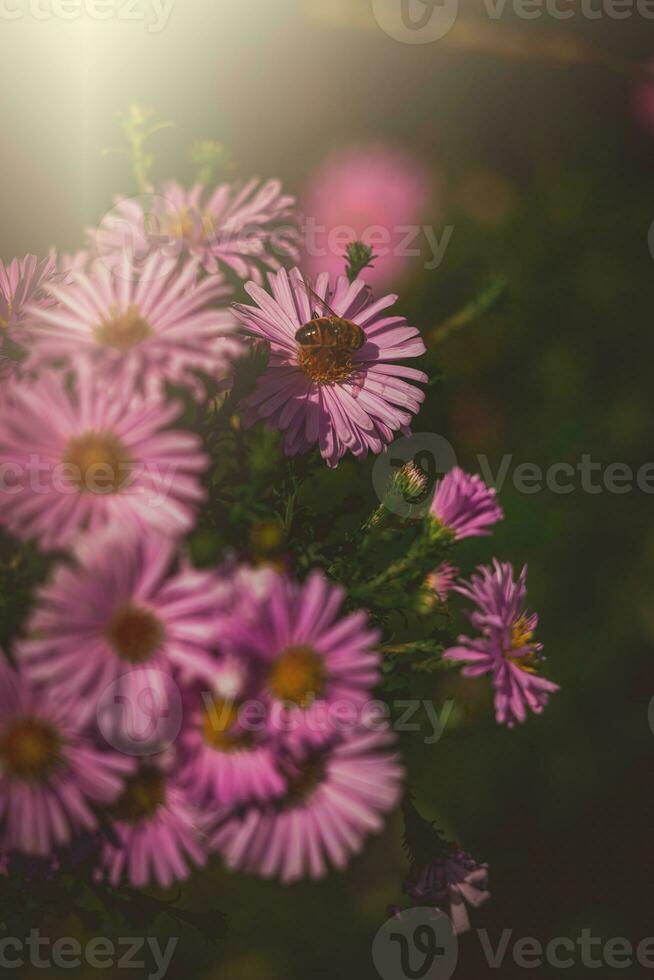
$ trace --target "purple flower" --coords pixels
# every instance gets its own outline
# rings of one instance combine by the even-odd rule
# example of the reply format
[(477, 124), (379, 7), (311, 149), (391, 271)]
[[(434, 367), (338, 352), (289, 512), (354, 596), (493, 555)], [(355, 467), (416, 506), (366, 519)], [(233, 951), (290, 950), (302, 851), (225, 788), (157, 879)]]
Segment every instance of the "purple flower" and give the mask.
[(459, 569), (447, 562), (442, 562), (427, 578), (427, 585), (434, 594), (440, 603), (445, 603), (450, 593), (453, 589), (460, 573)]
[(40, 309), (46, 308), (55, 301), (44, 292), (44, 287), (52, 281), (56, 271), (56, 257), (51, 255), (40, 263), (34, 255), (28, 255), (22, 260), (14, 259), (8, 266), (0, 261), (0, 327), (12, 333), (14, 339), (19, 340), (12, 328), (23, 325), (25, 321), (27, 303), (35, 305)]
[[(379, 657), (374, 648), (381, 634), (369, 628), (365, 611), (358, 611), (343, 617), (339, 615), (345, 596), (343, 588), (331, 586), (320, 572), (314, 571), (302, 586), (281, 575), (275, 575), (267, 598), (258, 610), (256, 618), (245, 618), (239, 613), (230, 625), (224, 625), (225, 640), (231, 650), (253, 669), (256, 680), (253, 693), (269, 708), (268, 725), (271, 733), (287, 732), (289, 740), (318, 744), (333, 735), (336, 723), (353, 728), (379, 677)], [(336, 716), (337, 707), (348, 711), (349, 722), (340, 713)]]
[(470, 621), (481, 634), (478, 638), (458, 637), (458, 646), (449, 649), (443, 655), (445, 659), (466, 664), (462, 672), (466, 677), (476, 677), (488, 674), (492, 675), (495, 692), (495, 706), (497, 721), (510, 727), (527, 719), (527, 709), (540, 714), (548, 702), (550, 694), (558, 690), (559, 686), (539, 676), (542, 645), (533, 640), (539, 617), (525, 610), (526, 594), (526, 566), (515, 582), (512, 564), (494, 561), (492, 567), (479, 567), (479, 575), (473, 575), (471, 581), (454, 588), (477, 604), (477, 609), (469, 614)]
[(91, 258), (87, 250), (78, 250), (73, 253), (51, 253), (57, 262), (57, 267), (62, 276), (63, 280), (66, 281), (67, 275), (73, 272), (83, 272), (87, 270), (91, 264)]
[(58, 373), (45, 372), (34, 387), (10, 382), (0, 417), (0, 464), (6, 464), (5, 486), (0, 491), (0, 522), (21, 538), (37, 538), (44, 548), (66, 547), (84, 531), (96, 531), (116, 520), (129, 535), (149, 526), (166, 535), (178, 535), (192, 526), (195, 504), (205, 496), (196, 476), (207, 466), (197, 435), (168, 428), (181, 412), (182, 405), (136, 394), (128, 387), (109, 393), (101, 375), (95, 378), (79, 365), (76, 387), (71, 391)]
[(245, 706), (237, 699), (225, 698), (204, 690), (195, 699), (195, 703), (189, 710), (190, 720), (180, 739), (180, 751), (183, 760), (179, 775), (180, 784), (194, 802), (201, 806), (222, 809), (248, 803), (266, 803), (283, 795), (287, 784), (280, 771), (270, 735), (254, 719), (249, 722)]
[(449, 902), (450, 908), (450, 916), (455, 934), (461, 934), (470, 930), (470, 921), (466, 905), (476, 908), (485, 903), (491, 896), (488, 890), (488, 866), (477, 864), (468, 854), (453, 847), (447, 855), (413, 871), (405, 885), (406, 892), (421, 905), (432, 904), (443, 912), (442, 906)]
[(503, 512), (496, 499), (496, 490), (487, 487), (478, 475), (469, 475), (456, 466), (437, 483), (430, 511), (431, 515), (444, 527), (454, 535), (455, 540), (488, 535), (490, 526), (503, 519)]
[(50, 692), (39, 692), (32, 688), (26, 679), (10, 668), (4, 659), (0, 659), (0, 848), (39, 857), (47, 857), (54, 847), (68, 845), (74, 834), (98, 826), (93, 805), (113, 803), (123, 789), (123, 780), (133, 769), (132, 760), (112, 752), (101, 752), (82, 734), (77, 718)]
[[(358, 457), (383, 451), (399, 430), (408, 435), (410, 422), (424, 399), (424, 393), (404, 379), (421, 382), (428, 380), (423, 372), (391, 362), (424, 354), (425, 346), (416, 328), (408, 326), (404, 317), (382, 315), (398, 297), (388, 296), (374, 302), (362, 279), (350, 285), (345, 277), (340, 277), (332, 288), (327, 273), (318, 277), (313, 294), (297, 268), (288, 274), (284, 270), (268, 277), (273, 296), (252, 282), (245, 288), (257, 305), (234, 307), (248, 330), (270, 343), (270, 362), (253, 395), (244, 401), (247, 425), (263, 418), (270, 427), (284, 431), (284, 450), (288, 456), (309, 451), (316, 442), (324, 459), (333, 468), (348, 450)], [(307, 346), (299, 343), (295, 336), (300, 328), (316, 318), (330, 316), (329, 310), (351, 324), (351, 343), (362, 345), (354, 349)]]
[(227, 183), (220, 184), (208, 194), (200, 183), (188, 190), (175, 181), (166, 182), (150, 196), (147, 215), (141, 199), (119, 199), (98, 230), (91, 233), (97, 253), (107, 260), (113, 255), (128, 252), (146, 255), (157, 252), (168, 262), (184, 255), (196, 256), (208, 273), (216, 273), (221, 267), (229, 269), (242, 279), (262, 280), (261, 268), (278, 269), (282, 259), (298, 260), (296, 219), (294, 212), (295, 199), (283, 193), (281, 183), (275, 179), (262, 183), (256, 177), (241, 187)]
[(74, 563), (57, 566), (51, 581), (37, 592), (36, 608), (27, 625), (27, 639), (18, 645), (18, 656), (34, 682), (47, 684), (54, 694), (73, 703), (80, 716), (89, 719), (95, 715), (101, 695), (111, 686), (116, 704), (154, 710), (155, 704), (142, 705), (144, 691), (156, 684), (162, 712), (168, 699), (166, 690), (159, 691), (163, 675), (172, 674), (184, 680), (212, 676), (212, 652), (216, 638), (214, 619), (227, 589), (215, 573), (195, 570), (184, 561), (176, 565), (175, 542), (152, 534), (127, 536), (114, 527), (99, 535), (86, 538), (77, 546)]
[(174, 774), (167, 773), (161, 765), (148, 765), (140, 768), (127, 782), (124, 792), (111, 811), (110, 827), (112, 840), (107, 839), (102, 847), (100, 864), (110, 883), (115, 886), (125, 880), (138, 889), (154, 882), (165, 889), (175, 881), (188, 878), (191, 863), (202, 866), (207, 859), (201, 828), (201, 815), (177, 784)]
[(112, 271), (103, 261), (96, 261), (89, 272), (69, 271), (64, 285), (48, 287), (48, 292), (59, 304), (49, 309), (27, 308), (35, 328), (31, 331), (28, 367), (74, 360), (83, 355), (107, 383), (138, 385), (156, 395), (165, 381), (190, 389), (196, 399), (201, 399), (204, 390), (199, 378), (200, 372), (223, 384), (235, 359), (243, 348), (234, 335), (237, 325), (231, 311), (210, 305), (222, 300), (230, 291), (217, 274), (198, 281), (199, 261), (190, 259), (181, 269), (173, 268), (160, 253), (154, 253), (140, 269), (125, 255)]
[(383, 829), (383, 816), (397, 805), (401, 794), (404, 773), (396, 755), (386, 749), (392, 737), (388, 731), (361, 731), (334, 740), (317, 751), (309, 750), (285, 761), (287, 784), (284, 796), (268, 805), (248, 807), (234, 814), (228, 813), (217, 820), (211, 836), (211, 847), (220, 853), (229, 868), (257, 874), (264, 877), (279, 877), (285, 884), (304, 877), (319, 879), (327, 874), (329, 863), (340, 869), (346, 866), (351, 855), (360, 851), (367, 836)]

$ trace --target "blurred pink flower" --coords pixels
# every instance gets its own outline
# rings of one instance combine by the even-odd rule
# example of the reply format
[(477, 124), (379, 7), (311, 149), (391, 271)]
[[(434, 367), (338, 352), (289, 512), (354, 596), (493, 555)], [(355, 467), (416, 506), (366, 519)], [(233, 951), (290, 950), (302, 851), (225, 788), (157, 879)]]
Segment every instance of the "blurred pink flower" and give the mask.
[(174, 882), (187, 878), (193, 865), (203, 865), (206, 860), (199, 813), (178, 785), (174, 773), (170, 775), (159, 766), (146, 765), (127, 780), (125, 791), (112, 811), (111, 833), (103, 844), (97, 878), (101, 880), (105, 875), (111, 885), (116, 886), (126, 880), (136, 889), (155, 883), (166, 889)]
[(346, 702), (356, 711), (368, 702), (379, 679), (380, 656), (375, 650), (381, 635), (369, 626), (367, 614), (361, 610), (342, 615), (341, 608), (345, 599), (344, 589), (331, 585), (321, 572), (315, 570), (301, 586), (281, 575), (276, 576), (271, 586), (268, 601), (260, 606), (256, 623), (243, 618), (239, 609), (231, 624), (223, 624), (222, 638), (245, 663), (257, 664), (261, 682), (257, 700), (269, 707), (268, 727), (272, 736), (287, 728), (281, 721), (280, 710), (291, 720), (286, 738), (293, 743), (319, 744), (333, 736), (334, 728), (328, 713), (331, 706)]
[(640, 128), (650, 136), (654, 136), (654, 59), (642, 66), (644, 70), (652, 72), (651, 76), (647, 79), (644, 73), (634, 86), (632, 92), (632, 104), (634, 117)]
[(208, 823), (211, 849), (220, 853), (227, 868), (270, 878), (278, 877), (285, 884), (304, 878), (320, 879), (326, 876), (331, 865), (342, 870), (353, 855), (361, 851), (366, 836), (383, 830), (384, 815), (396, 807), (402, 794), (404, 771), (393, 748), (394, 737), (388, 728), (372, 732), (362, 729), (338, 738), (317, 751), (308, 751), (286, 758), (287, 786), (285, 796), (264, 806), (252, 806), (216, 814)]
[(409, 226), (421, 224), (425, 219), (430, 196), (430, 176), (423, 164), (406, 152), (381, 145), (337, 151), (314, 175), (303, 202), (305, 218), (305, 265), (311, 275), (328, 272), (332, 275), (342, 275), (345, 270), (344, 253), (348, 238), (361, 240), (374, 247), (377, 258), (372, 267), (364, 270), (362, 277), (372, 286), (380, 286), (396, 280), (407, 271), (411, 257), (406, 251), (418, 248), (419, 240), (417, 233), (413, 242), (408, 242)]
[[(61, 700), (72, 699), (77, 716), (89, 721), (97, 712), (102, 695), (110, 685), (117, 692), (110, 713), (117, 725), (123, 717), (121, 704), (137, 705), (145, 676), (151, 689), (162, 675), (172, 674), (183, 679), (212, 676), (212, 651), (215, 640), (214, 615), (228, 589), (213, 572), (193, 569), (185, 560), (178, 562), (175, 542), (157, 534), (125, 534), (124, 526), (114, 525), (103, 533), (89, 535), (79, 543), (72, 562), (57, 566), (49, 582), (36, 593), (36, 604), (26, 628), (26, 637), (17, 652), (28, 677), (36, 684), (47, 685)], [(167, 699), (162, 688), (162, 703)]]
[(26, 255), (22, 260), (14, 259), (7, 266), (0, 261), (0, 328), (5, 329), (11, 334), (16, 326), (23, 326), (25, 318), (25, 308), (28, 303), (44, 308), (53, 304), (55, 300), (44, 293), (44, 287), (53, 280), (56, 272), (56, 259), (54, 252), (40, 263), (34, 255)]
[(198, 183), (188, 190), (176, 181), (165, 182), (149, 194), (136, 198), (117, 198), (115, 207), (105, 215), (99, 229), (88, 229), (92, 250), (107, 263), (125, 253), (134, 254), (140, 261), (156, 252), (174, 268), (178, 257), (196, 257), (208, 273), (230, 270), (241, 279), (263, 282), (263, 271), (279, 269), (284, 261), (298, 259), (295, 198), (285, 193), (279, 180), (273, 179), (263, 182), (254, 177), (243, 185), (223, 183), (210, 190)]
[(0, 843), (2, 848), (40, 857), (48, 857), (55, 846), (67, 845), (79, 830), (93, 830), (98, 825), (94, 805), (113, 803), (123, 790), (123, 779), (133, 770), (133, 761), (114, 752), (102, 752), (83, 731), (78, 717), (51, 691), (37, 691), (23, 675), (11, 668), (0, 650)]
[(108, 392), (103, 375), (93, 377), (80, 360), (76, 385), (69, 389), (63, 376), (55, 372), (43, 372), (36, 388), (13, 381), (5, 383), (0, 418), (0, 466), (5, 466), (5, 480), (0, 492), (0, 523), (14, 534), (25, 539), (36, 538), (44, 549), (69, 546), (85, 531), (95, 532), (116, 520), (128, 536), (140, 528), (152, 527), (159, 533), (171, 536), (186, 532), (193, 524), (195, 505), (205, 497), (198, 478), (208, 462), (197, 435), (170, 427), (181, 413), (182, 403), (141, 397), (127, 386), (121, 391)]
[(189, 722), (183, 731), (180, 740), (183, 762), (179, 775), (179, 784), (196, 805), (211, 810), (251, 803), (266, 804), (286, 793), (286, 782), (279, 770), (273, 741), (266, 732), (253, 733), (251, 724), (244, 723), (240, 701), (222, 698), (206, 690), (189, 693), (187, 713)]
[(427, 584), (442, 604), (446, 601), (455, 584), (459, 574), (459, 569), (447, 562), (443, 562), (427, 577)]
[(155, 395), (160, 392), (165, 382), (188, 388), (198, 401), (206, 392), (200, 376), (205, 375), (222, 385), (230, 372), (233, 359), (239, 355), (242, 346), (234, 335), (237, 324), (231, 312), (221, 305), (230, 290), (219, 274), (201, 278), (198, 259), (190, 259), (173, 270), (165, 256), (154, 251), (140, 269), (126, 253), (119, 258), (113, 271), (100, 260), (93, 263), (88, 272), (69, 270), (65, 286), (48, 286), (48, 293), (59, 303), (54, 309), (41, 309), (36, 304), (26, 307), (34, 325), (31, 337), (29, 367), (70, 361), (83, 356), (103, 378), (105, 383), (134, 384)]

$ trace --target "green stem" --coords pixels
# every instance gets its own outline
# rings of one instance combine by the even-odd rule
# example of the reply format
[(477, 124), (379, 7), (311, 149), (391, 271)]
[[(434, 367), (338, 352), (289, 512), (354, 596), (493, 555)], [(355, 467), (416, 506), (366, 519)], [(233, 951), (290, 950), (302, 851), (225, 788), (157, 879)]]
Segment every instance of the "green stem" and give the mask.
[(430, 340), (432, 344), (443, 342), (453, 333), (461, 329), (490, 312), (507, 290), (508, 282), (503, 276), (497, 276), (481, 292), (478, 296), (461, 310), (444, 321), (431, 331)]

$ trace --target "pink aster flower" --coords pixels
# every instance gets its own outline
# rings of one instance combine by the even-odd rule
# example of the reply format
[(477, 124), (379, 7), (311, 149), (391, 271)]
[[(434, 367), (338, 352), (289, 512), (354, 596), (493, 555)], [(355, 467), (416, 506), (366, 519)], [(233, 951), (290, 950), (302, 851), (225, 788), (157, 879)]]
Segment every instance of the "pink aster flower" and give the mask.
[(96, 828), (97, 822), (93, 806), (113, 803), (122, 790), (124, 777), (134, 768), (132, 761), (115, 753), (99, 751), (81, 732), (77, 718), (49, 692), (38, 692), (2, 658), (0, 662), (0, 846), (4, 849), (41, 857), (47, 857), (54, 847), (68, 845), (77, 832)]
[[(384, 316), (384, 311), (395, 303), (397, 296), (387, 296), (375, 302), (361, 279), (350, 285), (344, 276), (331, 288), (327, 274), (319, 276), (314, 290), (306, 284), (299, 270), (295, 269), (288, 275), (285, 270), (268, 277), (273, 296), (252, 282), (245, 288), (257, 305), (234, 307), (248, 330), (270, 343), (270, 362), (253, 395), (245, 400), (246, 425), (263, 418), (269, 426), (284, 431), (284, 451), (289, 455), (306, 452), (316, 443), (329, 466), (335, 466), (348, 450), (358, 457), (383, 451), (398, 430), (408, 435), (410, 423), (425, 395), (408, 381), (426, 382), (427, 376), (421, 371), (392, 362), (422, 355), (426, 348), (416, 328), (408, 326), (403, 316)], [(297, 331), (316, 317), (331, 317), (330, 312), (348, 321), (349, 347), (319, 347), (298, 343)]]
[(443, 603), (447, 601), (449, 594), (454, 587), (460, 573), (459, 569), (447, 562), (443, 562), (427, 577), (427, 584), (437, 598), (439, 602)]
[[(381, 287), (405, 274), (409, 266), (411, 250), (426, 246), (422, 264), (433, 260), (432, 249), (419, 232), (429, 206), (431, 224), (434, 220), (434, 202), (429, 201), (432, 179), (426, 168), (407, 152), (380, 145), (342, 150), (331, 156), (313, 177), (303, 202), (306, 266), (313, 276), (324, 270), (335, 276), (344, 272), (344, 238), (361, 241), (372, 246), (377, 257), (372, 267), (365, 269), (361, 275), (371, 285)], [(417, 228), (412, 240), (408, 243), (412, 228)]]
[(281, 575), (276, 576), (267, 599), (254, 619), (237, 616), (231, 624), (223, 627), (225, 640), (231, 651), (253, 666), (257, 674), (257, 696), (269, 708), (268, 727), (272, 734), (284, 733), (289, 741), (319, 744), (332, 736), (336, 727), (341, 725), (352, 730), (359, 721), (359, 715), (379, 678), (379, 656), (374, 649), (380, 638), (379, 632), (369, 628), (367, 614), (361, 610), (342, 617), (340, 612), (345, 596), (344, 589), (330, 585), (321, 572), (314, 571), (304, 584), (298, 584)]
[(192, 800), (200, 806), (225, 809), (247, 803), (265, 803), (282, 795), (286, 787), (270, 737), (262, 728), (261, 721), (247, 715), (248, 706), (237, 699), (225, 698), (205, 690), (198, 695), (189, 711), (190, 719), (180, 738), (180, 753), (183, 760), (179, 775), (180, 784)]
[(83, 272), (87, 270), (91, 264), (91, 256), (88, 250), (82, 249), (72, 253), (60, 253), (57, 255), (53, 250), (51, 253), (56, 259), (58, 268), (63, 277), (72, 272)]
[(219, 819), (211, 836), (211, 846), (221, 854), (228, 868), (253, 873), (265, 877), (279, 877), (285, 884), (308, 876), (318, 880), (326, 875), (330, 864), (343, 869), (352, 855), (360, 851), (367, 836), (383, 829), (383, 815), (395, 808), (401, 796), (404, 773), (396, 755), (386, 749), (392, 738), (387, 731), (360, 731), (338, 739), (320, 749), (286, 760), (287, 788), (283, 797), (265, 806), (254, 806)]
[(175, 881), (188, 878), (192, 864), (203, 865), (207, 859), (200, 823), (200, 814), (177, 784), (174, 777), (157, 764), (141, 767), (128, 781), (124, 792), (110, 813), (111, 839), (104, 842), (99, 862), (110, 883), (115, 886), (126, 880), (136, 889), (155, 883), (166, 889)]
[(454, 535), (455, 540), (488, 535), (490, 526), (503, 519), (503, 512), (496, 499), (496, 490), (487, 487), (479, 475), (469, 475), (456, 466), (437, 483), (430, 511), (433, 518)]
[(180, 270), (171, 267), (160, 253), (153, 253), (139, 270), (127, 255), (112, 271), (100, 260), (88, 271), (69, 271), (64, 285), (48, 287), (48, 292), (59, 304), (51, 309), (27, 308), (35, 325), (30, 338), (30, 366), (86, 357), (107, 383), (137, 383), (155, 394), (164, 381), (190, 389), (196, 398), (201, 398), (204, 390), (198, 375), (207, 375), (219, 382), (224, 382), (233, 360), (241, 351), (241, 345), (234, 335), (237, 325), (231, 312), (211, 305), (220, 302), (230, 291), (217, 274), (198, 281), (199, 262), (190, 259)]
[(471, 928), (467, 905), (477, 909), (492, 897), (488, 889), (488, 866), (478, 864), (466, 853), (453, 846), (447, 854), (427, 865), (413, 871), (405, 886), (406, 890), (411, 897), (421, 905), (433, 905), (440, 910), (445, 911), (441, 907), (448, 902), (450, 906), (450, 916), (455, 934), (465, 933)]
[(25, 324), (27, 303), (41, 310), (50, 306), (54, 301), (45, 291), (45, 287), (51, 283), (56, 272), (56, 257), (51, 255), (40, 263), (34, 255), (27, 255), (23, 260), (13, 259), (9, 265), (0, 262), (0, 328), (8, 330), (17, 339), (14, 328), (22, 326)]
[(283, 193), (281, 183), (275, 179), (262, 183), (256, 178), (241, 187), (224, 182), (208, 193), (200, 183), (188, 190), (176, 182), (166, 182), (147, 199), (147, 214), (143, 198), (130, 199), (119, 198), (97, 231), (91, 233), (96, 252), (106, 260), (116, 253), (130, 252), (142, 257), (158, 252), (168, 263), (181, 255), (195, 255), (208, 273), (216, 273), (220, 267), (231, 269), (239, 278), (262, 281), (261, 268), (279, 269), (281, 260), (298, 258), (296, 219), (294, 212), (295, 198)]
[(462, 672), (466, 677), (476, 677), (488, 674), (492, 675), (495, 692), (495, 705), (497, 721), (510, 727), (526, 720), (528, 709), (537, 714), (542, 712), (551, 694), (559, 689), (558, 685), (539, 676), (542, 645), (533, 639), (538, 622), (537, 615), (526, 612), (526, 566), (515, 582), (512, 564), (494, 561), (492, 567), (480, 567), (478, 575), (473, 575), (471, 581), (455, 587), (462, 594), (476, 603), (477, 609), (468, 615), (471, 622), (481, 635), (473, 639), (463, 635), (458, 638), (458, 646), (445, 651), (444, 659), (466, 664)]
[(114, 693), (117, 732), (121, 721), (134, 722), (122, 709), (125, 704), (136, 710), (166, 709), (166, 692), (150, 691), (150, 701), (156, 692), (157, 703), (142, 704), (147, 680), (157, 681), (157, 673), (171, 674), (184, 680), (211, 676), (215, 631), (213, 620), (225, 589), (216, 573), (195, 570), (185, 561), (176, 562), (175, 541), (150, 534), (124, 536), (122, 529), (113, 527), (101, 534), (86, 538), (77, 546), (74, 563), (57, 566), (50, 582), (37, 591), (35, 610), (27, 623), (26, 638), (19, 646), (18, 657), (33, 680), (74, 703), (76, 712), (86, 720), (94, 718), (102, 695), (110, 687)]
[(641, 129), (649, 136), (654, 136), (654, 59), (642, 64), (642, 71), (633, 85), (632, 94), (632, 103), (634, 118)]
[(193, 523), (194, 505), (204, 497), (196, 475), (207, 466), (198, 436), (168, 428), (180, 413), (181, 405), (138, 396), (128, 388), (108, 393), (102, 377), (93, 378), (87, 370), (79, 370), (75, 390), (69, 390), (59, 373), (45, 372), (34, 387), (11, 382), (0, 419), (0, 471), (4, 477), (0, 493), (0, 522), (20, 538), (37, 538), (44, 548), (66, 547), (85, 531), (95, 531), (115, 520), (128, 535), (148, 526), (168, 535), (183, 533)]

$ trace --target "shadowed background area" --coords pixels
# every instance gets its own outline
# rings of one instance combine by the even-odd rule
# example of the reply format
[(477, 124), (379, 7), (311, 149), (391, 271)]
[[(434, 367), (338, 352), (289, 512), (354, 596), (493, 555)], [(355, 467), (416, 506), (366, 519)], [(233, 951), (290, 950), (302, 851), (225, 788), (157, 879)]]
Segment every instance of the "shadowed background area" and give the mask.
[[(97, 223), (117, 191), (135, 193), (125, 160), (101, 154), (118, 139), (116, 112), (137, 101), (177, 126), (156, 136), (156, 177), (192, 178), (187, 148), (197, 138), (225, 143), (241, 175), (280, 176), (287, 189), (302, 196), (325, 159), (340, 148), (373, 144), (404, 151), (426, 168), (429, 192), (420, 221), (451, 236), (436, 269), (425, 244), (390, 283), (405, 314), (427, 334), (470, 301), (489, 276), (502, 274), (510, 285), (501, 306), (444, 341), (433, 355), (446, 379), (431, 390), (415, 431), (447, 434), (462, 464), (478, 471), (480, 454), (495, 474), (509, 455), (501, 496), (507, 515), (492, 544), (499, 557), (529, 564), (530, 600), (539, 613), (549, 675), (563, 686), (545, 714), (517, 732), (496, 727), (486, 683), (438, 681), (436, 704), (452, 697), (456, 706), (444, 738), (426, 752), (418, 735), (406, 737), (405, 749), (420, 787), (420, 807), (491, 868), (493, 901), (474, 917), (496, 946), (504, 928), (521, 937), (578, 937), (585, 926), (605, 940), (625, 936), (634, 944), (654, 933), (651, 915), (652, 735), (647, 711), (654, 692), (652, 559), (654, 555), (654, 498), (637, 487), (614, 494), (601, 487), (606, 467), (619, 461), (636, 470), (652, 458), (651, 313), (654, 289), (648, 234), (653, 217), (654, 127), (638, 95), (637, 67), (654, 54), (653, 24), (641, 18), (584, 18), (523, 20), (508, 8), (494, 21), (482, 6), (462, 4), (456, 26), (432, 44), (403, 44), (381, 31), (367, 1), (177, 0), (165, 26), (155, 32), (147, 2), (140, 5), (146, 20), (1, 19), (0, 109), (3, 123), (1, 257), (80, 247), (84, 226)], [(347, 871), (323, 883), (281, 887), (223, 873), (214, 865), (184, 889), (184, 900), (197, 908), (218, 903), (231, 920), (227, 938), (211, 951), (184, 935), (172, 971), (176, 975), (239, 980), (351, 980), (376, 976), (370, 957), (372, 939), (399, 893), (405, 868), (399, 816)], [(593, 473), (594, 492), (576, 475), (571, 492), (520, 491), (513, 480), (519, 464), (578, 464), (586, 454), (603, 468)], [(375, 499), (369, 465), (340, 467), (335, 493)], [(476, 935), (462, 938), (458, 979), (491, 976)], [(501, 978), (559, 975), (548, 966), (530, 973), (506, 961)], [(468, 568), (489, 554), (484, 543), (467, 548)]]

